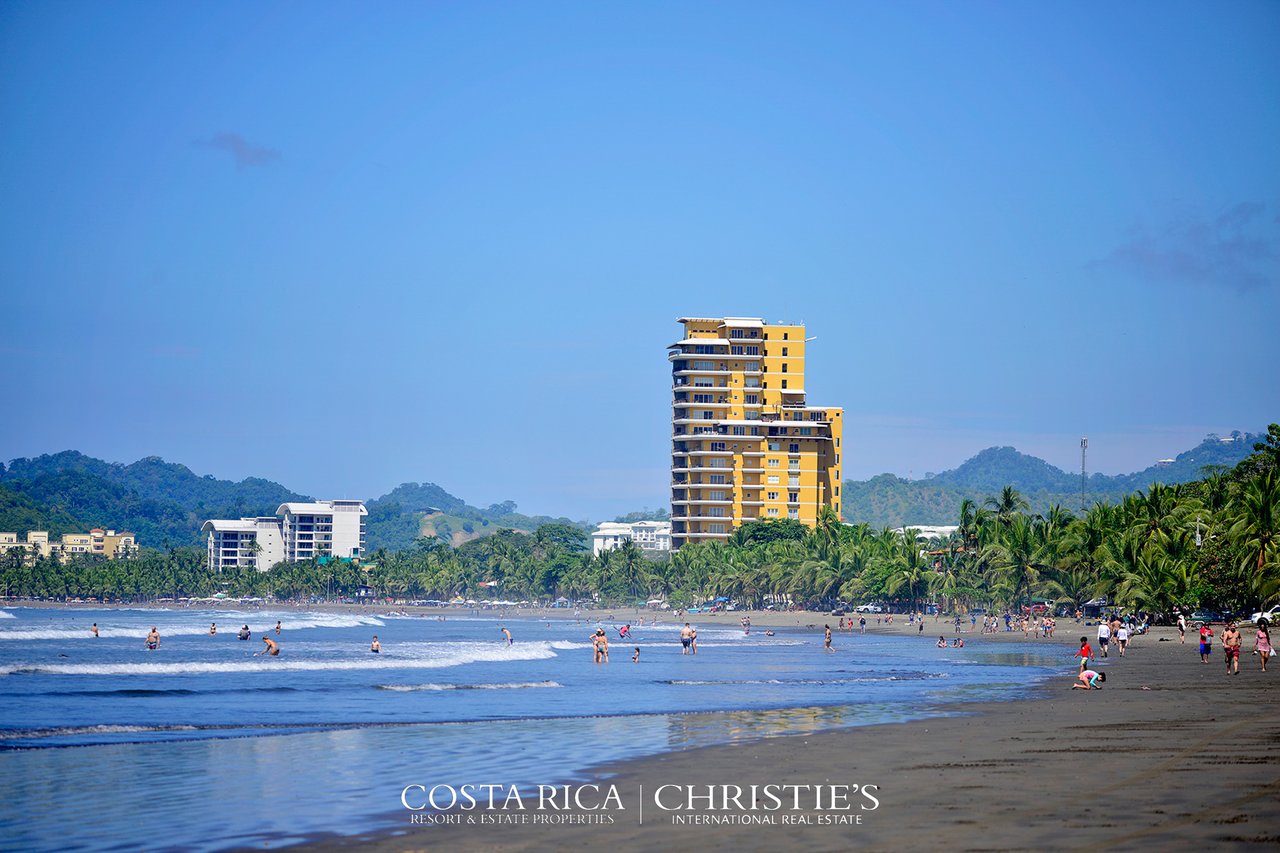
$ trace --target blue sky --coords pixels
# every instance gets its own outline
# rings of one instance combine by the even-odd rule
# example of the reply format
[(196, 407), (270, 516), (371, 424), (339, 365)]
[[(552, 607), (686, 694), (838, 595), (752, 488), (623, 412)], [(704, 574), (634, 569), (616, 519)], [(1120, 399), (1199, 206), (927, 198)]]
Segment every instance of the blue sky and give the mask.
[(1280, 49), (1280, 3), (1178, 3), (165, 3), (13, 2), (0, 5), (0, 279), (7, 316), (0, 351), (6, 414), (0, 421), (0, 458), (74, 449), (119, 462), (156, 454), (222, 478), (262, 475), (318, 497), (376, 497), (402, 481), (433, 481), (477, 505), (513, 498), (524, 511), (593, 519), (666, 502), (670, 391), (665, 346), (678, 338), (677, 316), (752, 316), (809, 324), (808, 398), (846, 408), (846, 475), (943, 471), (987, 446), (1010, 444), (1071, 470), (1088, 434), (1092, 471), (1127, 473), (1192, 446), (1210, 431), (1259, 430), (1280, 417)]

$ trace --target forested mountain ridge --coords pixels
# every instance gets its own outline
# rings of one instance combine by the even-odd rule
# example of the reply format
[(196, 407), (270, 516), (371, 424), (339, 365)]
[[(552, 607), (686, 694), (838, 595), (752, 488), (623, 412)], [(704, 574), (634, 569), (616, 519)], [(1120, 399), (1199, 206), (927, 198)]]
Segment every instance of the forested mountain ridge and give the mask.
[[(0, 531), (24, 533), (30, 530), (48, 530), (53, 537), (100, 527), (134, 532), (141, 547), (164, 548), (201, 544), (200, 525), (207, 519), (273, 515), (281, 502), (313, 500), (270, 480), (252, 477), (237, 482), (198, 475), (185, 466), (150, 455), (131, 464), (109, 463), (74, 450), (0, 463)], [(502, 502), (483, 509), (472, 506), (433, 483), (404, 483), (382, 497), (368, 501), (367, 540), (368, 550), (410, 548), (423, 534), (456, 543), (508, 528), (532, 531), (544, 523), (569, 520), (519, 514), (513, 501)]]
[[(956, 468), (922, 480), (907, 480), (887, 473), (862, 481), (845, 480), (841, 495), (843, 520), (868, 523), (875, 527), (897, 527), (906, 524), (954, 524), (955, 508), (967, 497), (981, 504), (985, 498), (1011, 485), (1028, 499), (1034, 512), (1044, 512), (1053, 504), (1078, 510), (1081, 500), (1080, 474), (1066, 472), (1041, 459), (1021, 453), (1011, 447), (992, 447), (980, 452)], [(1158, 482), (1169, 485), (1203, 478), (1205, 468), (1215, 466), (1232, 467), (1250, 454), (1253, 444), (1266, 436), (1236, 432), (1226, 439), (1212, 435), (1166, 464), (1156, 464), (1136, 473), (1121, 475), (1092, 474), (1088, 477), (1084, 497), (1087, 505), (1097, 502), (1116, 503), (1123, 497)]]

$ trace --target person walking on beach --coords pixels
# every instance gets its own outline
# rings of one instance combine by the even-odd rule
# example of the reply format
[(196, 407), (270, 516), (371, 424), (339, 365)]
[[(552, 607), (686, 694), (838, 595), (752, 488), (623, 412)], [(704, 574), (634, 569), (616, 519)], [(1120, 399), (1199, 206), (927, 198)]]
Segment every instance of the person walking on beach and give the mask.
[(1085, 670), (1092, 657), (1092, 650), (1088, 643), (1087, 637), (1083, 636), (1080, 638), (1081, 646), (1076, 654), (1080, 657), (1080, 672)]
[(373, 635), (370, 649), (371, 653), (380, 653), (380, 643), (379, 639), (377, 635)]
[(688, 622), (686, 622), (680, 632), (680, 638), (682, 646), (682, 654), (686, 655), (690, 654), (690, 649), (692, 642), (692, 630)]
[(257, 656), (267, 654), (274, 657), (280, 655), (280, 647), (276, 642), (268, 637), (264, 636), (263, 641), (266, 646), (267, 647), (253, 656)]
[(1261, 619), (1258, 624), (1253, 653), (1260, 656), (1261, 666), (1261, 671), (1265, 673), (1268, 659), (1272, 653), (1273, 648), (1270, 642), (1267, 620)]
[(99, 630), (96, 622), (92, 624), (91, 629), (92, 634), (95, 638), (99, 638)]
[[(866, 630), (866, 620), (865, 616), (859, 616), (859, 628), (860, 634), (865, 634)], [(923, 630), (923, 623), (921, 626), (921, 630)]]
[(1179, 613), (1177, 623), (1177, 628), (1179, 635), (1180, 643), (1185, 644), (1186, 624), (1185, 614)]
[(1116, 638), (1121, 657), (1125, 657), (1126, 648), (1129, 641), (1129, 628), (1122, 623), (1116, 632)]
[(1100, 649), (1104, 658), (1108, 657), (1109, 644), (1111, 635), (1111, 630), (1109, 624), (1105, 621), (1099, 621), (1097, 636)]
[(501, 627), (500, 630), (504, 637), (508, 646), (513, 645), (513, 639), (511, 633), (505, 627)]
[(1208, 663), (1208, 657), (1211, 653), (1213, 632), (1207, 624), (1201, 624), (1200, 631), (1199, 652), (1203, 663)]
[(155, 626), (152, 626), (150, 631), (146, 637), (145, 643), (147, 650), (155, 650), (159, 648), (160, 644), (160, 636)]
[(1106, 678), (1106, 674), (1089, 669), (1084, 669), (1079, 674), (1077, 678), (1077, 682), (1072, 684), (1072, 689), (1101, 689), (1101, 682), (1105, 682)]
[(1241, 637), (1234, 622), (1230, 622), (1221, 637), (1228, 674), (1239, 674), (1239, 655), (1241, 643)]
[(824, 652), (831, 653), (834, 651), (832, 647), (832, 632), (829, 625), (824, 625)]

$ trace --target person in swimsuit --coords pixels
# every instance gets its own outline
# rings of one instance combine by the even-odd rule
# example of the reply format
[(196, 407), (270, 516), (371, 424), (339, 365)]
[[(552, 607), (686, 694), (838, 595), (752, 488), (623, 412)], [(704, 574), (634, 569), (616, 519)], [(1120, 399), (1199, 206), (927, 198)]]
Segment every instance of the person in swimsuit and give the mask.
[(936, 648), (947, 648), (947, 642), (944, 636), (940, 635), (936, 644)]
[(1072, 684), (1072, 689), (1101, 689), (1101, 682), (1105, 682), (1106, 678), (1106, 674), (1102, 673), (1086, 668), (1079, 673), (1077, 682)]
[(159, 648), (160, 642), (160, 636), (155, 626), (152, 627), (146, 638), (146, 646), (148, 650), (155, 650)]
[(238, 639), (242, 641), (248, 641), (251, 637), (251, 633), (246, 623), (238, 633)]
[(263, 641), (266, 646), (263, 650), (255, 654), (255, 656), (264, 654), (268, 654), (271, 656), (278, 656), (280, 653), (280, 646), (273, 640), (264, 636)]
[(593, 662), (598, 664), (607, 659), (607, 637), (603, 629), (598, 629), (590, 638), (593, 648), (594, 659)]
[(97, 625), (95, 621), (91, 627), (91, 632), (95, 638), (99, 637), (99, 630)]
[(513, 644), (513, 639), (511, 633), (504, 627), (500, 628), (502, 635), (503, 633), (507, 645), (509, 646)]
[(209, 636), (215, 636), (217, 632), (216, 623), (212, 623), (209, 632)]
[(280, 635), (282, 628), (281, 620), (280, 622), (279, 619), (275, 628), (275, 635), (278, 636)]
[(1223, 633), (1221, 638), (1228, 673), (1239, 674), (1239, 655), (1241, 644), (1241, 636), (1233, 621)]
[(635, 647), (632, 659), (633, 663), (638, 663), (640, 656), (640, 647)]
[(1268, 659), (1273, 652), (1273, 648), (1270, 642), (1267, 620), (1263, 619), (1258, 622), (1257, 632), (1255, 637), (1254, 654), (1259, 655), (1261, 662), (1261, 671), (1265, 673)]
[(377, 635), (373, 635), (370, 651), (373, 653), (380, 653), (380, 643)]
[(692, 632), (689, 623), (686, 622), (680, 632), (680, 638), (682, 646), (682, 655), (688, 655), (690, 651)]
[(832, 632), (829, 625), (824, 625), (824, 652), (831, 653), (834, 651), (832, 647)]

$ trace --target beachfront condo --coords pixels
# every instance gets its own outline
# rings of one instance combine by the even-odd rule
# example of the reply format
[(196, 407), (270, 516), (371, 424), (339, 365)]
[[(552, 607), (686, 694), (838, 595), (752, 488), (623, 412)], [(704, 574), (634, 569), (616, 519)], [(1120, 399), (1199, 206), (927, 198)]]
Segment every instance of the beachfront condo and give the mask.
[(804, 325), (770, 325), (760, 318), (681, 318), (683, 337), (669, 348), (673, 387), (671, 516), (673, 549), (697, 541), (725, 540), (738, 525), (750, 520), (790, 518), (814, 527), (821, 507), (840, 508), (842, 408), (809, 406), (806, 402), (805, 371), (806, 338)]
[(592, 533), (592, 554), (597, 555), (605, 551), (620, 548), (628, 540), (645, 551), (654, 552), (671, 551), (671, 522), (651, 520), (642, 520), (634, 522), (603, 522)]
[(99, 555), (111, 560), (129, 558), (136, 555), (138, 547), (134, 534), (129, 532), (118, 532), (113, 529), (94, 528), (88, 533), (64, 533), (59, 541), (51, 541), (48, 531), (27, 531), (24, 542), (14, 533), (0, 533), (0, 553), (6, 553), (12, 550), (24, 550), (32, 560), (37, 556), (48, 557), (56, 554), (63, 564), (76, 555)]
[(208, 568), (212, 571), (241, 567), (252, 567), (264, 572), (280, 562), (294, 562), (322, 557), (359, 560), (365, 550), (367, 509), (360, 500), (311, 501), (280, 504), (275, 516), (206, 521), (201, 529), (207, 536)]

